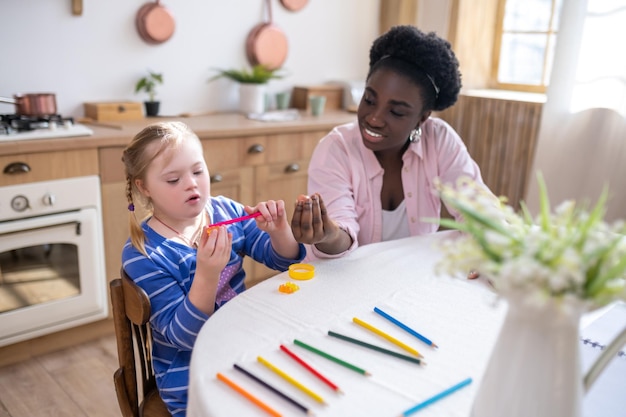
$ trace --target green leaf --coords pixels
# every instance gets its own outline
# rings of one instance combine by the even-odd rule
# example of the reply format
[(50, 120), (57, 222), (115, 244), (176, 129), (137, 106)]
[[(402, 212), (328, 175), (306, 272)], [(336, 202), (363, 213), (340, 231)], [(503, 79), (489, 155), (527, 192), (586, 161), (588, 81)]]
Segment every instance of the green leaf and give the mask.
[(284, 77), (284, 75), (277, 73), (277, 70), (272, 70), (268, 69), (262, 65), (256, 65), (249, 69), (214, 69), (218, 73), (209, 79), (208, 83), (220, 78), (226, 78), (236, 82), (242, 83), (263, 84), (267, 83), (270, 79), (279, 79)]
[(583, 246), (589, 231), (593, 228), (593, 226), (600, 223), (604, 217), (606, 210), (606, 202), (608, 198), (608, 189), (604, 187), (603, 191), (598, 201), (593, 210), (590, 214), (586, 222), (579, 226), (581, 232), (581, 236), (578, 247), (581, 248)]
[(539, 187), (540, 197), (540, 216), (541, 226), (544, 231), (548, 233), (550, 230), (550, 204), (546, 185), (541, 172), (537, 172), (537, 179)]
[(475, 221), (482, 225), (507, 237), (513, 239), (515, 239), (514, 235), (500, 223), (494, 221), (490, 218), (476, 211), (471, 207), (457, 200), (453, 201), (446, 198), (446, 195), (441, 197), (451, 206), (459, 211), (467, 221)]
[(534, 220), (532, 215), (525, 202), (521, 200), (520, 205), (523, 216), (523, 219), (526, 224), (534, 224)]
[(149, 95), (150, 101), (155, 101), (156, 93), (156, 86), (163, 83), (163, 74), (148, 70), (148, 75), (138, 80), (135, 86), (135, 93), (142, 91)]
[[(624, 275), (626, 272), (626, 257), (623, 257), (618, 263), (608, 270), (602, 275), (596, 277), (587, 282), (585, 287), (590, 297), (594, 297), (609, 281)], [(619, 236), (611, 242), (609, 246), (602, 248), (601, 256), (597, 263), (603, 262), (605, 257), (609, 252), (613, 251), (624, 237), (625, 236)]]

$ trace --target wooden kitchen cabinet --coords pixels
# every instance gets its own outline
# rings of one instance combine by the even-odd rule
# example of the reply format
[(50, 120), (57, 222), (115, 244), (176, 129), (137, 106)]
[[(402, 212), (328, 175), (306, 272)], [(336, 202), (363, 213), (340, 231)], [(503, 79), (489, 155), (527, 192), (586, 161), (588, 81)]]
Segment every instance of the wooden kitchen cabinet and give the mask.
[(44, 152), (4, 155), (0, 156), (0, 168), (3, 172), (0, 176), (0, 186), (14, 185), (35, 182), (46, 181), (91, 175), (98, 175), (98, 154), (96, 149), (83, 149), (70, 151)]
[(128, 204), (126, 197), (126, 185), (123, 164), (121, 160), (122, 153), (124, 148), (120, 147), (99, 148), (99, 158), (101, 182), (104, 238), (106, 275), (109, 282), (119, 276), (121, 264), (121, 252), (124, 244), (129, 235), (128, 219), (129, 213), (127, 208)]

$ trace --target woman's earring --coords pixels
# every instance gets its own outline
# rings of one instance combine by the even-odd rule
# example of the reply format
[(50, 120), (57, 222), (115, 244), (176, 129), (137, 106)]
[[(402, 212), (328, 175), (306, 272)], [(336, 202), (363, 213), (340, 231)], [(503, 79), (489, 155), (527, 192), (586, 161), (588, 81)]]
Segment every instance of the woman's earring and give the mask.
[(414, 143), (419, 142), (419, 141), (421, 138), (422, 133), (421, 126), (418, 127), (418, 128), (411, 131), (409, 140)]

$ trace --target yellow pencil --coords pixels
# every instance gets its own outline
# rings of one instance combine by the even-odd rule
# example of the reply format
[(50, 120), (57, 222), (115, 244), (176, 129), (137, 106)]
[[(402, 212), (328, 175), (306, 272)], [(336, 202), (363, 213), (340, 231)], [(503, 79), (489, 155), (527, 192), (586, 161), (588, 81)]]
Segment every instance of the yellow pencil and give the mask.
[(257, 359), (260, 363), (264, 365), (290, 383), (302, 391), (310, 396), (317, 401), (323, 404), (325, 403), (324, 399), (319, 395), (314, 392), (310, 389), (287, 374), (272, 364), (262, 357), (258, 355)]
[(411, 347), (397, 339), (384, 332), (369, 324), (361, 320), (354, 316), (353, 322), (365, 328), (382, 337), (391, 342), (410, 353), (420, 358), (424, 357), (415, 349)]

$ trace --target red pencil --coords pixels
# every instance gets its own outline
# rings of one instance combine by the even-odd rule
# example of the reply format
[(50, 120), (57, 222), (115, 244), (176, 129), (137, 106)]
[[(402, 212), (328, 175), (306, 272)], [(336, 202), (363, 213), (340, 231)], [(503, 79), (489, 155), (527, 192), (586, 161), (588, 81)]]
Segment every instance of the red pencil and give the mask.
[(209, 229), (215, 227), (226, 225), (242, 221), (257, 217), (261, 215), (261, 212), (256, 212), (254, 213), (240, 217), (224, 221), (209, 225)]
[(332, 382), (327, 378), (317, 371), (302, 359), (283, 345), (280, 345), (280, 349), (286, 353), (306, 369), (313, 374), (330, 387), (337, 393), (343, 393), (337, 385)]

